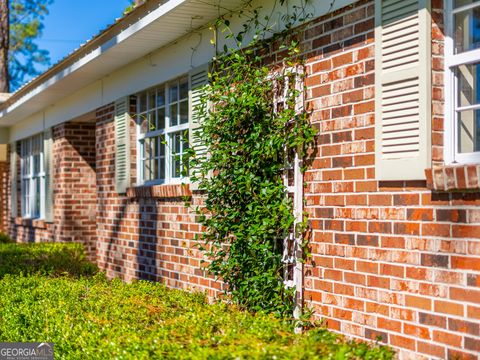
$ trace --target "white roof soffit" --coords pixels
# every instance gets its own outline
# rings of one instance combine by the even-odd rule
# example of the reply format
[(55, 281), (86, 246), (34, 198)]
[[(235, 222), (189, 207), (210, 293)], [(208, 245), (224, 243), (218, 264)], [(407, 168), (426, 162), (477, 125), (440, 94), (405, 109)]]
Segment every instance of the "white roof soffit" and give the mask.
[(12, 101), (7, 107), (0, 110), (0, 126), (9, 126), (37, 112), (59, 100), (66, 97), (122, 67), (168, 44), (224, 14), (237, 9), (242, 5), (244, 0), (169, 0), (123, 30), (116, 35), (102, 42), (98, 46), (88, 49), (89, 42), (70, 55), (65, 60), (77, 56), (85, 49), (89, 50), (67, 67), (61, 67), (63, 61), (59, 63), (59, 70), (55, 69), (56, 65), (45, 73), (52, 71), (52, 75), (39, 82), (34, 80), (17, 91), (19, 96), (12, 95)]

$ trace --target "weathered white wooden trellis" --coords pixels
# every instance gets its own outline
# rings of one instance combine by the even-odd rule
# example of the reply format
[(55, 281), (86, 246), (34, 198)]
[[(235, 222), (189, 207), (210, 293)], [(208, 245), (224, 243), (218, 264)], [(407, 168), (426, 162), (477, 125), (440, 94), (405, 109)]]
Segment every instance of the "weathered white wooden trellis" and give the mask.
[[(292, 201), (295, 221), (289, 232), (283, 240), (283, 253), (282, 260), (284, 264), (284, 283), (287, 288), (295, 288), (296, 295), (295, 300), (294, 318), (299, 318), (302, 312), (303, 300), (303, 233), (302, 229), (303, 217), (303, 175), (301, 171), (302, 164), (302, 160), (299, 155), (299, 151), (294, 151), (286, 158), (283, 177), (287, 195)], [(274, 86), (275, 102), (274, 100), (275, 112), (288, 105), (286, 103), (288, 98), (292, 93), (296, 92), (295, 111), (297, 115), (304, 111), (304, 98), (303, 67), (297, 65), (296, 67), (284, 69), (281, 75), (276, 76), (277, 81), (274, 81)], [(286, 126), (293, 125), (291, 123)]]

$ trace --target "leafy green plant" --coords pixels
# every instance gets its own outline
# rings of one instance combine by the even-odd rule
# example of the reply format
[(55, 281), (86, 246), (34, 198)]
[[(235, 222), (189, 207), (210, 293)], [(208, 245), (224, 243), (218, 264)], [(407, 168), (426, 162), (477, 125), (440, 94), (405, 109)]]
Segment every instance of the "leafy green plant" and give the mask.
[(87, 276), (91, 276), (98, 272), (98, 268), (86, 259), (82, 244), (74, 243), (33, 243), (31, 244), (1, 244), (0, 249), (0, 279), (8, 274), (12, 275), (25, 274), (33, 274), (37, 273), (55, 276), (67, 274), (74, 277)]
[(118, 280), (110, 281), (100, 274), (92, 278), (75, 279), (66, 277), (52, 278), (36, 275), (26, 277), (9, 275), (0, 280), (0, 341), (37, 341), (55, 343), (55, 359), (376, 359), (392, 359), (392, 351), (385, 347), (350, 341), (323, 328), (318, 328), (301, 335), (294, 335), (291, 324), (272, 316), (248, 313), (223, 303), (209, 304), (203, 295), (168, 289), (162, 284), (142, 281), (127, 284)]
[(0, 232), (0, 244), (14, 243), (12, 242), (14, 242), (9, 235), (3, 232)]
[[(200, 222), (206, 229), (201, 238), (201, 247), (208, 258), (207, 269), (228, 284), (228, 294), (235, 303), (249, 310), (273, 313), (279, 316), (292, 316), (294, 304), (294, 289), (285, 287), (283, 275), (285, 265), (282, 261), (283, 240), (295, 225), (292, 201), (288, 198), (283, 176), (286, 168), (293, 160), (296, 153), (303, 158), (316, 133), (309, 123), (305, 109), (298, 107), (299, 98), (303, 96), (302, 88), (298, 88), (297, 83), (303, 78), (303, 62), (300, 56), (299, 42), (291, 24), (307, 19), (298, 14), (305, 9), (298, 9), (286, 19), (288, 32), (272, 36), (267, 17), (261, 21), (259, 12), (255, 9), (250, 12), (241, 32), (235, 34), (230, 28), (230, 20), (220, 19), (215, 28), (226, 34), (227, 39), (235, 44), (231, 47), (225, 46), (221, 55), (214, 59), (209, 76), (211, 82), (203, 90), (200, 105), (195, 109), (202, 124), (201, 130), (195, 133), (196, 142), (208, 150), (208, 157), (190, 149), (190, 167), (193, 173), (192, 179), (205, 194), (204, 204), (198, 209)], [(265, 64), (272, 42), (279, 43), (284, 51), (284, 57), (272, 72), (272, 65)], [(254, 39), (245, 47), (244, 41), (249, 35)]]
[[(388, 360), (393, 358), (393, 352), (387, 347), (372, 344), (350, 341), (323, 328), (316, 328), (303, 334), (293, 334), (293, 323), (265, 314), (253, 314), (220, 302), (211, 305), (203, 294), (167, 289), (163, 284), (140, 281), (128, 284), (118, 280), (108, 280), (102, 272), (92, 276), (93, 264), (88, 267), (80, 244), (0, 244), (0, 337), (0, 341), (34, 341), (55, 343), (55, 359), (383, 359)], [(19, 272), (12, 267), (16, 262), (23, 271)], [(38, 266), (39, 259), (43, 259), (45, 266)], [(79, 265), (66, 266), (68, 262)]]

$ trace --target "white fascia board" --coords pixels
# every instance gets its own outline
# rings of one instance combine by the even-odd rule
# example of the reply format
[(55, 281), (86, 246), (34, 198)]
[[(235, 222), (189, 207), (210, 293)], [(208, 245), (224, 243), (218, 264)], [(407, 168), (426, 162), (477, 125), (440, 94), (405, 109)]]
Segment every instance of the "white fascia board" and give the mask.
[(1, 112), (0, 113), (0, 123), (2, 117), (8, 113), (9, 113), (39, 94), (68, 76), (91, 61), (96, 58), (101, 54), (100, 49), (96, 49), (78, 61), (73, 64), (69, 67), (61, 71), (21, 98), (13, 104)]
[[(41, 93), (62, 81), (67, 79), (70, 75), (83, 68), (88, 64), (99, 58), (108, 51), (117, 45), (126, 41), (134, 35), (143, 30), (157, 21), (166, 16), (174, 10), (181, 6), (192, 2), (192, 0), (171, 0), (154, 10), (132, 25), (87, 54), (68, 67), (62, 70), (32, 90), (8, 107), (0, 112), (0, 125), (8, 125), (8, 115)], [(103, 74), (97, 74), (97, 80)], [(180, 24), (181, 27), (185, 27), (185, 24)], [(138, 56), (143, 56), (143, 53)], [(76, 89), (71, 92), (78, 90)]]

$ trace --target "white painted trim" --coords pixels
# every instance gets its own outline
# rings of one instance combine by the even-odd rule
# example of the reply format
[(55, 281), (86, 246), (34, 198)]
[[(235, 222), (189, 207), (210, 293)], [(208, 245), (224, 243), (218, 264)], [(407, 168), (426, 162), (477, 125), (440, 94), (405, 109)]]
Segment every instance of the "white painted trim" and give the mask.
[(472, 9), (479, 6), (480, 4), (476, 2), (471, 2), (473, 3), (469, 4), (455, 8), (456, 9), (450, 9), (450, 11), (454, 14), (468, 10)]
[[(430, 0), (416, 0), (418, 8), (418, 25), (419, 43), (417, 47), (418, 51), (418, 64), (405, 64), (400, 67), (391, 66), (388, 70), (383, 68), (384, 58), (383, 48), (384, 34), (383, 28), (384, 24), (383, 15), (384, 6), (389, 6), (382, 0), (375, 0), (375, 83), (376, 87), (375, 96), (375, 174), (376, 180), (416, 180), (425, 179), (424, 169), (431, 167), (432, 108), (431, 33), (431, 16), (430, 12), (431, 6)], [(409, 154), (400, 152), (392, 156), (385, 155), (382, 148), (384, 139), (383, 126), (383, 108), (386, 104), (383, 98), (383, 92), (386, 87), (409, 79), (418, 79), (418, 112), (419, 118), (418, 127), (418, 152)], [(397, 21), (396, 26), (406, 26), (405, 22)]]
[(157, 9), (148, 14), (137, 22), (126, 29), (116, 36), (112, 38), (71, 65), (53, 76), (37, 87), (33, 89), (13, 104), (6, 109), (0, 112), (0, 118), (2, 117), (7, 113), (31, 99), (51, 86), (59, 82), (60, 81), (99, 57), (113, 47), (129, 38), (136, 33), (140, 31), (161, 17), (165, 16), (174, 9), (181, 5), (193, 1), (191, 0), (169, 0)]
[[(45, 180), (46, 174), (44, 170), (44, 140), (43, 133), (40, 133), (26, 139), (22, 140), (21, 145), (20, 157), (21, 161), (20, 171), (21, 205), (21, 214), (22, 218), (31, 219), (44, 219), (45, 215)], [(33, 140), (37, 137), (41, 147), (39, 163), (40, 167), (40, 172), (34, 176), (33, 145)], [(24, 180), (29, 180), (29, 206), (27, 211), (26, 207), (26, 194), (24, 184)], [(40, 208), (38, 209), (38, 216), (32, 214), (32, 204), (36, 202), (38, 195), (39, 197)], [(23, 174), (25, 156), (29, 158), (29, 173), (26, 175)], [(40, 192), (37, 196), (36, 192), (34, 179), (39, 179), (36, 181), (40, 181)], [(24, 154), (24, 145), (27, 141), (29, 144), (29, 150), (28, 154)]]
[[(189, 130), (189, 124), (191, 120), (190, 111), (190, 96), (187, 97), (188, 111), (189, 118), (187, 123), (170, 126), (170, 96), (169, 91), (171, 83), (175, 82), (179, 86), (181, 80), (186, 80), (189, 74), (173, 78), (164, 83), (158, 85), (151, 89), (145, 89), (139, 93), (147, 92), (147, 109), (146, 113), (151, 110), (148, 104), (148, 90), (156, 90), (163, 87), (165, 92), (165, 128), (151, 132), (147, 132), (147, 134), (141, 134), (141, 123), (139, 120), (140, 113), (138, 99), (136, 104), (137, 112), (135, 116), (136, 131), (137, 177), (137, 186), (145, 186), (165, 184), (181, 184), (189, 181), (188, 177), (172, 177), (173, 164), (171, 160), (172, 154), (172, 142), (171, 135), (178, 132)], [(150, 138), (156, 137), (164, 134), (165, 140), (165, 153), (164, 157), (165, 167), (165, 178), (145, 181), (143, 171), (143, 162), (141, 150), (141, 141)], [(190, 94), (190, 82), (188, 79), (189, 92)], [(176, 105), (180, 103), (177, 100)]]
[[(456, 78), (453, 69), (455, 66), (474, 63), (480, 61), (480, 49), (476, 49), (463, 52), (459, 54), (454, 54), (454, 43), (453, 39), (454, 25), (454, 14), (452, 0), (444, 0), (444, 17), (445, 29), (444, 52), (445, 65), (444, 66), (444, 92), (445, 96), (444, 113), (444, 164), (459, 164), (480, 163), (480, 152), (466, 153), (458, 153), (458, 135), (457, 131), (458, 117), (458, 110), (478, 109), (480, 105), (476, 105), (461, 107), (456, 104), (457, 100), (456, 91), (458, 87)], [(474, 3), (456, 10), (455, 12), (466, 10), (480, 5), (479, 3)]]
[[(448, 56), (445, 57), (445, 63), (447, 67), (453, 67), (459, 65), (470, 64), (479, 61), (480, 57), (480, 49), (476, 49), (463, 52), (459, 54), (454, 54), (453, 42), (452, 40), (451, 48)], [(446, 38), (450, 38), (452, 35), (451, 31), (446, 37)], [(450, 24), (448, 29), (451, 29), (452, 24)], [(447, 54), (446, 52), (445, 50), (445, 54)], [(447, 15), (448, 17), (448, 12)]]

